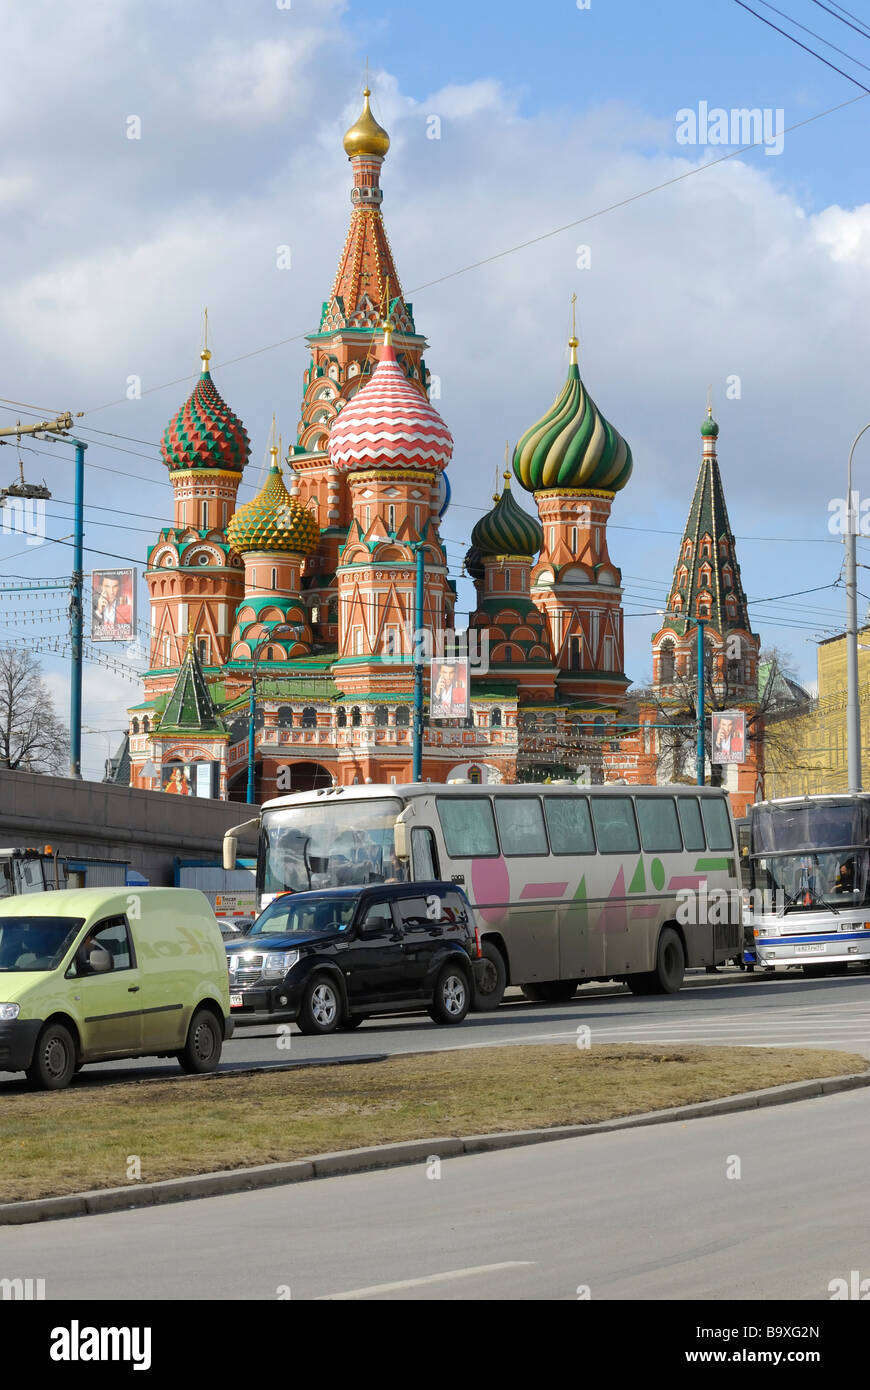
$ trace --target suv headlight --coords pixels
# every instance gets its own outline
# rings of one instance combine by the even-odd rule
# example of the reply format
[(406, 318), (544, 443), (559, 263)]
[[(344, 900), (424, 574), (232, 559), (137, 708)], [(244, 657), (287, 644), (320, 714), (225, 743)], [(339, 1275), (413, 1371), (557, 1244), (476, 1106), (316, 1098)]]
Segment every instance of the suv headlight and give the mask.
[(16, 1003), (0, 1003), (0, 1020), (13, 1020), (18, 1018), (20, 1011), (20, 1005)]
[(265, 978), (281, 978), (299, 961), (300, 955), (299, 951), (268, 953), (264, 955), (261, 975)]

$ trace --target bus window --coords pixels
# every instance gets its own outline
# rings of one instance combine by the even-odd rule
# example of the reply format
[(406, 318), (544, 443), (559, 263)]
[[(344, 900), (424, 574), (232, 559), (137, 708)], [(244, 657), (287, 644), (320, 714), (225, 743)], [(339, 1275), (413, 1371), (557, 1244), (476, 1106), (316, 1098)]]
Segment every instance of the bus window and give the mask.
[(510, 797), (496, 797), (495, 807), (502, 853), (506, 856), (548, 855), (548, 844), (540, 802), (537, 797)]
[(491, 803), (487, 797), (437, 798), (436, 803), (448, 855), (454, 858), (464, 858), (498, 856), (498, 847)]
[(667, 852), (681, 852), (682, 844), (676, 810), (673, 799), (666, 796), (647, 797), (637, 796), (635, 801), (642, 846), (645, 851), (662, 853)]
[(432, 830), (427, 827), (414, 827), (411, 832), (411, 847), (413, 871), (413, 878), (418, 881), (430, 881), (439, 879), (439, 873), (436, 849)]
[(677, 801), (684, 842), (686, 849), (692, 851), (703, 851), (706, 846), (700, 810), (697, 797), (679, 797)]
[(593, 822), (600, 853), (616, 853), (636, 851), (640, 848), (631, 800), (626, 797), (596, 797), (591, 800)]
[(733, 836), (727, 808), (723, 799), (718, 798), (702, 798), (701, 806), (708, 847), (712, 850), (724, 850), (733, 851)]
[(544, 806), (551, 847), (554, 854), (595, 854), (595, 847), (588, 802), (586, 797), (544, 796)]

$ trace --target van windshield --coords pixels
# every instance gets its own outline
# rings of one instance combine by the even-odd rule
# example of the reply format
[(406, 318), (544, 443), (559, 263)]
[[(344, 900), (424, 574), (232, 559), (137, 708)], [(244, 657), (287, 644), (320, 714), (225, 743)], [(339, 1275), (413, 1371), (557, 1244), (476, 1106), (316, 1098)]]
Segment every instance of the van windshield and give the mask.
[(85, 919), (23, 915), (0, 917), (0, 973), (52, 971), (60, 964), (83, 924)]

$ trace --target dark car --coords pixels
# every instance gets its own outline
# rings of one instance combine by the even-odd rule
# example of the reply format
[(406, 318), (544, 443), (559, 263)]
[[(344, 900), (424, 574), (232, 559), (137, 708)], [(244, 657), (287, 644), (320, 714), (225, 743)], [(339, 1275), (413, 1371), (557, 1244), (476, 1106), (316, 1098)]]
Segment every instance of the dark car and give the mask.
[(261, 914), (243, 940), (226, 944), (229, 971), (231, 1015), (237, 1024), (295, 1020), (302, 1033), (318, 1034), (356, 1027), (372, 1014), (425, 1009), (437, 1024), (461, 1023), (468, 1011), (480, 949), (473, 911), (462, 890), (451, 884), (434, 881), (281, 894)]

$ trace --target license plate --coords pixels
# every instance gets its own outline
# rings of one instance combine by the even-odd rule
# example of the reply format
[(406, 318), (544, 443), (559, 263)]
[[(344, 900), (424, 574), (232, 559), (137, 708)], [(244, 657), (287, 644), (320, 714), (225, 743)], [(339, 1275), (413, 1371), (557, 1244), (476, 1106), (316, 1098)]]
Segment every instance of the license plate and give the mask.
[(827, 947), (823, 944), (800, 944), (795, 947), (796, 953), (813, 954), (824, 954)]
[(230, 1008), (241, 1008), (243, 1005), (243, 996), (239, 993), (230, 993)]

